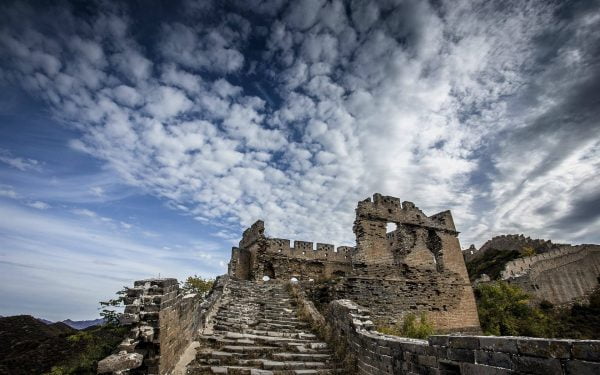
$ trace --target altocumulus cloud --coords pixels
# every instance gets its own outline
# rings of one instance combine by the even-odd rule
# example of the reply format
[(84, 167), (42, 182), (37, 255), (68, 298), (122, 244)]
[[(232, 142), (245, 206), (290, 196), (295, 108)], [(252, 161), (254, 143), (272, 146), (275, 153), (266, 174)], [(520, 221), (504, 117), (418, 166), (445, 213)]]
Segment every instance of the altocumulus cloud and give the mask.
[[(355, 203), (376, 191), (414, 201), (428, 213), (452, 208), (464, 242), (480, 242), (494, 234), (515, 231), (562, 241), (599, 241), (598, 174), (600, 164), (599, 105), (600, 8), (596, 2), (522, 1), (348, 1), (305, 0), (292, 2), (247, 0), (227, 2), (179, 2), (158, 22), (144, 21), (141, 9), (103, 3), (80, 9), (65, 2), (36, 8), (15, 1), (0, 8), (1, 80), (20, 86), (44, 101), (55, 118), (80, 133), (69, 145), (102, 161), (126, 183), (170, 201), (172, 206), (202, 222), (218, 222), (225, 226), (220, 237), (261, 217), (267, 220), (270, 234), (349, 244)], [(1, 160), (19, 169), (36, 168), (32, 160), (19, 160), (3, 150)]]

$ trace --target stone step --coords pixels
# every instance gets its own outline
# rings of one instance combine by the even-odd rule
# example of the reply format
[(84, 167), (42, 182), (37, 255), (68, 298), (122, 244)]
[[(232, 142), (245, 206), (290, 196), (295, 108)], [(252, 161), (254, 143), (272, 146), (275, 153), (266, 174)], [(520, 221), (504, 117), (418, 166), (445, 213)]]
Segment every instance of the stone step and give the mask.
[(271, 374), (275, 375), (306, 374), (330, 374), (338, 373), (330, 368), (333, 367), (331, 350), (310, 331), (310, 326), (298, 318), (296, 304), (282, 284), (264, 284), (238, 280), (229, 283), (226, 288), (229, 292), (228, 302), (220, 306), (212, 320), (212, 335), (200, 335), (201, 345), (195, 360), (188, 366), (188, 375), (213, 374), (250, 374), (261, 375)]
[(327, 360), (331, 358), (331, 354), (309, 353), (306, 354), (302, 353), (286, 352), (284, 353), (277, 353), (273, 354), (273, 358), (279, 360), (288, 361), (292, 360), (301, 361), (316, 361)]

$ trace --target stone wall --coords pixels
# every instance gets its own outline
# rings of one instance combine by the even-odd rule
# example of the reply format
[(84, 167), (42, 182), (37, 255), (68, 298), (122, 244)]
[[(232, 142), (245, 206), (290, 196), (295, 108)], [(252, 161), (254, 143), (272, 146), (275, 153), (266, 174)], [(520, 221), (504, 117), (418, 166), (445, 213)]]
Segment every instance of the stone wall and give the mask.
[(173, 368), (186, 347), (194, 338), (200, 326), (204, 324), (213, 306), (221, 297), (225, 278), (218, 278), (210, 294), (203, 302), (197, 294), (184, 295), (180, 290), (177, 280), (172, 278), (165, 279), (151, 279), (135, 281), (133, 288), (128, 288), (125, 299), (126, 308), (121, 318), (121, 324), (130, 326), (131, 330), (118, 348), (118, 352), (99, 362), (98, 373), (111, 373), (115, 374), (119, 371), (129, 371), (130, 375), (143, 374), (152, 374), (159, 375), (168, 374)]
[(335, 336), (346, 339), (348, 351), (355, 357), (357, 365), (356, 374), (481, 374), (541, 374), (590, 375), (600, 373), (600, 341), (555, 340), (520, 337), (468, 336), (448, 335), (431, 336), (428, 340), (421, 340), (385, 335), (375, 332), (368, 310), (348, 300), (337, 300), (330, 304), (326, 317)]
[(598, 285), (600, 274), (600, 245), (579, 245), (577, 246), (564, 246), (539, 255), (516, 259), (507, 263), (501, 275), (501, 279), (518, 285), (533, 295), (539, 301), (546, 300), (556, 304), (565, 304), (584, 297), (595, 289)]
[(336, 249), (333, 244), (316, 243), (296, 240), (291, 247), (292, 241), (288, 239), (274, 238), (269, 238), (264, 235), (264, 222), (259, 220), (244, 232), (238, 247), (232, 248), (232, 256), (230, 261), (228, 274), (239, 279), (250, 280), (261, 280), (265, 276), (276, 279), (289, 280), (294, 277), (300, 280), (317, 280), (329, 278), (338, 275), (345, 275), (350, 273), (352, 269), (352, 259), (353, 247), (341, 246)]

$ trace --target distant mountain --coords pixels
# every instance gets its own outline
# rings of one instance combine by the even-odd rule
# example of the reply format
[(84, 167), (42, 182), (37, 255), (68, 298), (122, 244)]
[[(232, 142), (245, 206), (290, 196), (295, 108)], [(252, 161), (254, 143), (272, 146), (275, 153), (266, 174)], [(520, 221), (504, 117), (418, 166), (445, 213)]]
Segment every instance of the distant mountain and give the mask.
[(80, 330), (90, 327), (104, 324), (104, 320), (102, 318), (98, 318), (100, 319), (90, 320), (73, 321), (69, 319), (61, 321), (63, 323), (75, 329)]
[[(0, 317), (0, 375), (20, 375), (43, 374), (49, 372), (53, 366), (58, 368), (56, 373), (73, 374), (96, 374), (96, 362), (111, 353), (122, 339), (127, 330), (122, 327), (107, 325), (101, 325), (87, 328), (81, 331), (71, 327), (65, 322), (59, 322), (47, 324), (40, 320), (28, 315)], [(96, 321), (88, 321), (84, 324), (92, 324)]]
[[(63, 320), (61, 323), (63, 323), (70, 327), (78, 330), (82, 330), (91, 327), (104, 324), (104, 320), (101, 318), (93, 320), (88, 320), (74, 321), (70, 319)], [(36, 318), (40, 321), (46, 324), (55, 324), (55, 322), (40, 318)]]
[(40, 374), (47, 371), (60, 359), (67, 358), (72, 350), (71, 345), (65, 337), (78, 332), (63, 323), (45, 324), (28, 315), (20, 315), (0, 318), (0, 354), (0, 374), (11, 374), (15, 375), (26, 374)]

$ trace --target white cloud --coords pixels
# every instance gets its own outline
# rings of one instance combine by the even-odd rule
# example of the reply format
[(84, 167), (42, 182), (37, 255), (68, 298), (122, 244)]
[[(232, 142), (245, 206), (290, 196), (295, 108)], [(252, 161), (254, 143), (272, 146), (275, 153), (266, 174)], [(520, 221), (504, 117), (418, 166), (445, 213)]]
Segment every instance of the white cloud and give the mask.
[(189, 110), (192, 106), (192, 102), (188, 99), (184, 93), (177, 89), (167, 86), (160, 86), (152, 94), (146, 107), (146, 110), (152, 115), (161, 120), (176, 116), (182, 112)]
[(19, 196), (11, 187), (7, 186), (0, 185), (0, 197), (3, 197), (13, 199), (17, 199)]
[(14, 168), (18, 169), (22, 171), (34, 170), (39, 171), (40, 169), (40, 165), (39, 161), (34, 159), (28, 158), (14, 157), (10, 151), (4, 149), (0, 149), (0, 161)]
[[(141, 48), (128, 30), (129, 21), (115, 14), (99, 16), (94, 23), (106, 41), (100, 44), (82, 25), (76, 47), (84, 51), (81, 59), (70, 59), (43, 45), (60, 45), (60, 39), (45, 35), (30, 36), (13, 32), (3, 32), (1, 41), (18, 63), (13, 70), (29, 90), (47, 100), (56, 116), (76, 125), (84, 136), (70, 145), (104, 161), (128, 184), (169, 200), (171, 206), (200, 221), (227, 225), (224, 236), (263, 217), (271, 235), (350, 244), (354, 204), (377, 191), (413, 201), (429, 214), (451, 208), (465, 242), (480, 241), (500, 231), (522, 231), (571, 239), (587, 237), (554, 230), (545, 232), (543, 210), (554, 201), (565, 201), (572, 193), (581, 199), (555, 206), (551, 219), (557, 222), (594, 190), (585, 182), (598, 168), (597, 139), (588, 128), (571, 133), (552, 123), (557, 129), (538, 130), (537, 144), (515, 140), (518, 129), (538, 129), (541, 116), (562, 103), (571, 88), (595, 81), (588, 64), (592, 52), (581, 40), (592, 40), (595, 18), (575, 19), (573, 29), (555, 49), (556, 59), (540, 59), (540, 35), (558, 33), (556, 5), (545, 2), (515, 2), (500, 8), (488, 2), (459, 1), (442, 2), (434, 7), (425, 2), (407, 1), (400, 4), (353, 1), (347, 15), (341, 2), (308, 1), (282, 5), (279, 20), (265, 16), (264, 25), (252, 25), (238, 14), (224, 12), (217, 6), (191, 12), (190, 19), (160, 26), (160, 40), (151, 46), (160, 52), (160, 61), (151, 61), (150, 48)], [(217, 12), (211, 20), (191, 21), (202, 12)], [(249, 9), (267, 15), (262, 1)], [(260, 80), (259, 98), (249, 80)], [(29, 59), (33, 52), (46, 53), (47, 58)], [(256, 40), (264, 37), (265, 51), (248, 51), (263, 45)], [(252, 75), (241, 68), (252, 65)]]
[(41, 201), (33, 201), (35, 202), (31, 202), (27, 203), (28, 206), (34, 208), (41, 210), (45, 210), (51, 207), (49, 204)]
[(71, 212), (77, 215), (82, 216), (88, 217), (91, 218), (95, 218), (99, 216), (94, 212), (90, 210), (86, 209), (73, 209)]

